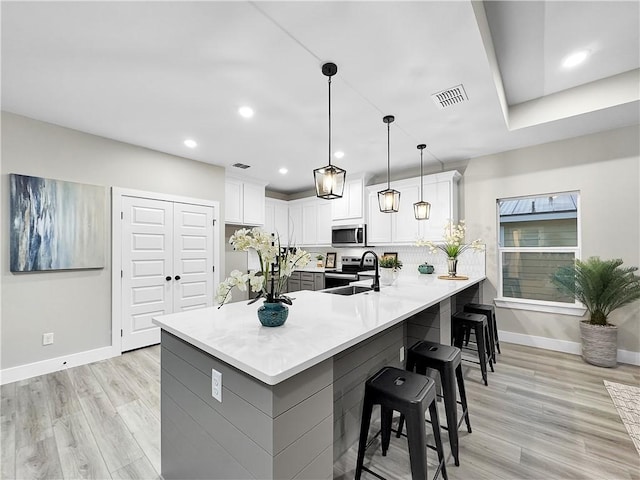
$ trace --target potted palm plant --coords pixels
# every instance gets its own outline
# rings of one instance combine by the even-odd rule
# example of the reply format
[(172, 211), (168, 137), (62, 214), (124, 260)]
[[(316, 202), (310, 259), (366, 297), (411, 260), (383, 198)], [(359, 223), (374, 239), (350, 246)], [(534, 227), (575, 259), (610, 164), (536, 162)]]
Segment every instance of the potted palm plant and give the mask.
[(608, 317), (611, 312), (640, 298), (640, 277), (634, 274), (638, 267), (622, 267), (622, 259), (602, 260), (597, 257), (592, 257), (585, 261), (576, 260), (574, 265), (560, 267), (552, 277), (552, 281), (558, 289), (584, 304), (590, 316), (589, 320), (580, 321), (582, 348), (582, 357), (586, 362), (603, 367), (614, 367), (617, 363), (617, 327), (608, 322)]

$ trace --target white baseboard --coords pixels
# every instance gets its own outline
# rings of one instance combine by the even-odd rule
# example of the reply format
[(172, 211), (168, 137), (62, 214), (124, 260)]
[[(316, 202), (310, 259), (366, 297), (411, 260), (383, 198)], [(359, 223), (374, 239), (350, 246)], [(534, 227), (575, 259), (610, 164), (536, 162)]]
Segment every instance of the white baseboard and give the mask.
[(23, 365), (0, 370), (0, 385), (6, 384), (40, 375), (46, 374), (114, 357), (122, 354), (116, 349), (110, 346), (68, 355)]
[[(581, 355), (581, 343), (554, 339), (545, 337), (535, 336), (504, 331), (499, 331), (499, 339), (504, 342), (535, 347), (543, 349)], [(640, 352), (636, 352), (618, 349), (617, 361), (621, 363), (636, 365), (640, 365)]]

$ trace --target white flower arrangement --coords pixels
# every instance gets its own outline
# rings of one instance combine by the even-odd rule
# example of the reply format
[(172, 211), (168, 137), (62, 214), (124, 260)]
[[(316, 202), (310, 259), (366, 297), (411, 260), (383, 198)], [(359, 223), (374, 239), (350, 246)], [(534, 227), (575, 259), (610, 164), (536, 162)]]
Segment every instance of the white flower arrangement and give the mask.
[(427, 241), (420, 239), (416, 242), (416, 246), (428, 246), (430, 253), (435, 253), (439, 250), (443, 251), (449, 258), (455, 259), (465, 251), (470, 248), (474, 250), (483, 250), (484, 246), (481, 239), (474, 240), (469, 244), (464, 243), (466, 227), (464, 219), (457, 224), (449, 220), (444, 228), (444, 243), (435, 243), (431, 241)]
[(281, 251), (279, 238), (275, 238), (258, 227), (252, 229), (238, 229), (228, 241), (237, 251), (247, 251), (252, 248), (257, 252), (261, 270), (243, 273), (238, 270), (232, 271), (229, 277), (218, 286), (215, 299), (220, 308), (224, 303), (228, 303), (232, 298), (231, 290), (236, 287), (241, 291), (246, 291), (248, 282), (252, 291), (259, 293), (250, 303), (264, 297), (269, 304), (279, 302), (291, 305), (291, 299), (283, 294), (287, 279), (296, 268), (302, 268), (310, 262), (310, 254), (303, 250), (292, 248), (287, 248)]

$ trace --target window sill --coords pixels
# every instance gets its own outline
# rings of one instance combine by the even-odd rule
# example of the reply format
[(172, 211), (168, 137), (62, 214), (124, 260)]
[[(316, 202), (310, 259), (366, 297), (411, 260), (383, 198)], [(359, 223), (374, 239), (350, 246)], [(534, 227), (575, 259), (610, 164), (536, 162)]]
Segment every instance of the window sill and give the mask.
[(503, 297), (493, 299), (497, 307), (533, 311), (566, 315), (575, 316), (583, 316), (586, 311), (585, 307), (572, 304), (563, 305), (555, 303)]

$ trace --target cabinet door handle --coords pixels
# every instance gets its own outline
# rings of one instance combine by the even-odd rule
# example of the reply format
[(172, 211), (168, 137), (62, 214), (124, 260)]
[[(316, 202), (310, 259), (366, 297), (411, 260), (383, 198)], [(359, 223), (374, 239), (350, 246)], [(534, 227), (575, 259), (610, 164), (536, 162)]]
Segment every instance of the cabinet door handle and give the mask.
[(178, 275), (176, 275), (175, 278), (176, 281), (181, 279), (182, 278)]
[(166, 281), (170, 281), (172, 278), (171, 276), (166, 276), (165, 279)]

